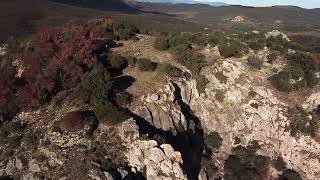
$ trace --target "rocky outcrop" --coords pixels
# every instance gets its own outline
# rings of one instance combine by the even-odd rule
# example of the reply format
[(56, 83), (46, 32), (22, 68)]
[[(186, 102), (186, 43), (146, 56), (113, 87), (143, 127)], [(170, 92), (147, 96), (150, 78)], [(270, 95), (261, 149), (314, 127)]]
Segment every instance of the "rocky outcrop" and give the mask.
[(182, 158), (180, 152), (174, 150), (172, 146), (168, 144), (164, 144), (160, 145), (154, 140), (140, 140), (139, 135), (138, 127), (134, 120), (129, 120), (123, 123), (123, 125), (119, 127), (119, 132), (121, 139), (123, 139), (126, 144), (128, 151), (126, 155), (130, 167), (132, 167), (134, 172), (138, 171), (141, 172), (145, 171), (147, 180), (148, 179), (187, 179), (183, 173), (182, 169), (180, 165), (183, 163)]
[(137, 113), (147, 121), (153, 126), (159, 129), (166, 131), (170, 131), (175, 135), (179, 132), (187, 130), (187, 121), (178, 104), (174, 102), (175, 99), (174, 94), (175, 89), (173, 85), (171, 84), (165, 86), (165, 88), (159, 90), (158, 94), (152, 94), (142, 97), (141, 100), (142, 105), (138, 108)]
[(271, 37), (275, 37), (280, 36), (284, 39), (288, 41), (290, 41), (289, 37), (284, 33), (277, 30), (273, 30), (273, 31), (266, 33), (266, 36), (267, 38)]

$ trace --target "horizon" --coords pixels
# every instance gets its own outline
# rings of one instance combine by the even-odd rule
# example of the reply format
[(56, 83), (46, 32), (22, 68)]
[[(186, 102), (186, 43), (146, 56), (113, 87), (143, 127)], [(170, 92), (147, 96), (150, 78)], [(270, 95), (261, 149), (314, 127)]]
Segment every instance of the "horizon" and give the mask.
[(246, 6), (261, 7), (282, 6), (297, 6), (303, 8), (309, 9), (320, 8), (320, 1), (318, 0), (309, 0), (305, 1), (297, 0), (137, 0), (140, 1), (146, 2), (167, 3), (186, 3), (190, 4), (201, 3), (205, 3), (205, 4), (218, 2), (219, 3), (225, 3), (229, 5), (239, 5)]

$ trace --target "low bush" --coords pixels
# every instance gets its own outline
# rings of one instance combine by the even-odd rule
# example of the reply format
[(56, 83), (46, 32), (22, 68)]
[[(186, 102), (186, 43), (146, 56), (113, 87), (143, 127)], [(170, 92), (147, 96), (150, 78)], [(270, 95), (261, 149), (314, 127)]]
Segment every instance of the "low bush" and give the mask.
[(112, 87), (112, 83), (111, 79), (110, 74), (102, 65), (98, 65), (100, 66), (95, 67), (92, 71), (83, 76), (83, 77), (76, 89), (76, 95), (85, 102), (88, 102), (93, 105), (95, 114), (99, 121), (106, 121), (110, 123), (116, 123), (121, 122), (129, 118), (128, 114), (122, 110), (116, 103), (114, 99), (114, 93)]
[(126, 58), (129, 66), (134, 67), (135, 67), (137, 60), (135, 57), (128, 57)]
[(286, 71), (290, 74), (290, 78), (298, 80), (300, 78), (304, 76), (304, 70), (299, 66), (288, 66), (287, 68), (286, 66)]
[(279, 53), (276, 51), (272, 51), (267, 57), (268, 62), (267, 60), (267, 62), (271, 64), (272, 64), (276, 61), (279, 56)]
[(157, 66), (157, 63), (153, 62), (150, 60), (146, 58), (141, 58), (143, 59), (138, 59), (136, 63), (138, 68), (143, 71), (152, 71), (156, 70)]
[(158, 36), (155, 41), (154, 44), (154, 48), (158, 50), (163, 51), (168, 50), (170, 48), (169, 39), (167, 37), (163, 36)]
[(157, 66), (157, 70), (160, 72), (162, 72), (169, 75), (169, 76), (174, 77), (184, 77), (184, 74), (182, 70), (176, 67), (169, 64), (158, 64)]
[(286, 170), (285, 170), (279, 178), (279, 180), (301, 180), (303, 179), (298, 172), (297, 172), (293, 170), (288, 169)]
[(224, 101), (225, 97), (225, 93), (221, 90), (216, 90), (215, 99), (219, 101), (221, 103)]
[(128, 63), (127, 59), (121, 56), (116, 54), (113, 54), (108, 57), (108, 61), (112, 69), (113, 68), (114, 68), (118, 70), (121, 70), (127, 67)]
[(242, 180), (258, 179), (266, 173), (268, 172), (269, 167), (270, 163), (270, 159), (268, 157), (260, 156), (262, 155), (257, 155), (256, 152), (250, 150), (242, 146), (238, 146), (232, 149), (232, 153), (229, 157), (225, 162), (224, 175), (224, 179), (229, 180), (237, 179)]
[(220, 133), (214, 132), (211, 133), (206, 137), (205, 141), (207, 145), (211, 148), (216, 150), (220, 148), (222, 144), (223, 139), (221, 137), (219, 134)]
[(132, 101), (132, 97), (129, 93), (125, 92), (118, 92), (117, 94), (116, 92), (115, 98), (115, 102), (118, 104), (116, 105), (123, 106), (130, 104)]
[(278, 51), (282, 53), (286, 53), (288, 49), (288, 41), (285, 39), (280, 35), (275, 37), (274, 36), (270, 36), (267, 40), (266, 46), (270, 49), (276, 51)]
[(209, 81), (205, 76), (201, 75), (197, 75), (194, 77), (197, 83), (197, 89), (199, 93), (205, 93), (206, 86), (209, 82)]
[(220, 82), (225, 84), (226, 82), (227, 84), (228, 79), (229, 78), (222, 73), (224, 72), (218, 72), (214, 74), (216, 75), (215, 76)]
[(286, 164), (283, 159), (282, 157), (278, 157), (273, 163), (275, 168), (279, 171), (284, 171), (286, 168)]
[(260, 33), (248, 32), (250, 33), (240, 34), (240, 39), (244, 42), (246, 42), (251, 49), (255, 51), (258, 51), (263, 49), (266, 45), (266, 41), (267, 41), (265, 36), (264, 33)]
[(308, 113), (303, 109), (298, 107), (298, 108), (289, 109), (288, 114), (288, 115), (290, 122), (288, 129), (290, 132), (292, 136), (296, 136), (300, 133), (306, 135), (308, 135), (312, 137), (315, 137), (319, 128), (319, 124), (318, 120), (314, 118), (309, 118), (310, 114)]
[(176, 52), (175, 55), (176, 58), (179, 62), (180, 63), (192, 71), (193, 74), (195, 75), (199, 74), (201, 70), (206, 64), (206, 63), (204, 60), (204, 55), (195, 51), (191, 50), (183, 50), (185, 51)]
[(241, 44), (239, 41), (235, 40), (230, 40), (230, 41), (226, 43), (222, 43), (218, 45), (220, 54), (224, 57), (228, 58), (233, 57), (234, 57), (238, 58), (242, 56), (246, 53), (248, 52), (248, 48)]
[(270, 163), (270, 159), (266, 157), (259, 155), (258, 155), (254, 152), (249, 150), (242, 146), (236, 146), (232, 151), (233, 155), (230, 155), (228, 159), (225, 162), (224, 175), (224, 179), (229, 180), (235, 180), (233, 179), (242, 180), (250, 180), (259, 179), (260, 175), (263, 174), (267, 173)]
[(197, 45), (206, 46), (209, 42), (209, 38), (211, 37), (203, 33), (195, 33), (197, 34), (192, 34), (190, 38), (190, 42)]
[(290, 74), (286, 71), (282, 71), (270, 77), (269, 78), (269, 79), (275, 88), (276, 87), (278, 90), (286, 92), (290, 92), (294, 90), (296, 90), (295, 89), (294, 85), (290, 84)]
[(169, 40), (170, 48), (179, 50), (188, 49), (190, 46), (189, 40), (190, 38), (190, 34), (186, 33), (172, 33), (170, 34), (169, 35)]
[(260, 70), (262, 67), (264, 62), (263, 59), (260, 58), (256, 56), (249, 56), (247, 60), (249, 66), (253, 67), (252, 68)]
[(113, 28), (115, 35), (119, 37), (120, 40), (127, 40), (135, 37), (136, 35), (139, 31), (137, 27), (130, 23), (124, 20), (119, 20), (121, 21), (118, 21), (113, 24)]

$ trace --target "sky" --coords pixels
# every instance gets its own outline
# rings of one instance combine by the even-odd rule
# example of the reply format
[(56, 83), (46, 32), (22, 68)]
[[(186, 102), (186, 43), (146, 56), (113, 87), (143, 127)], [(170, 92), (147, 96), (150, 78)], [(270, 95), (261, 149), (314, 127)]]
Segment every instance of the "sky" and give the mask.
[[(320, 8), (320, 0), (218, 0), (220, 1), (229, 4), (234, 4), (239, 5), (239, 4), (243, 5), (252, 6), (264, 6), (283, 5), (293, 5), (302, 7), (307, 8)], [(200, 1), (209, 2), (213, 2), (216, 0), (198, 0)]]

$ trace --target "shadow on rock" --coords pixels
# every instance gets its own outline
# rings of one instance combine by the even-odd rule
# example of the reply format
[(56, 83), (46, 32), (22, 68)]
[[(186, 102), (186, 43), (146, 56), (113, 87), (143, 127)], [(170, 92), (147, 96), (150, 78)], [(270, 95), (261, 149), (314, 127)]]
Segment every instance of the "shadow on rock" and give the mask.
[(197, 179), (201, 169), (201, 160), (203, 155), (204, 145), (204, 133), (202, 128), (200, 122), (199, 118), (195, 116), (191, 109), (189, 105), (183, 102), (181, 95), (181, 90), (178, 85), (173, 83), (175, 88), (175, 98), (174, 102), (178, 103), (181, 108), (182, 112), (187, 119), (188, 127), (186, 131), (178, 132), (176, 136), (170, 131), (166, 131), (157, 128), (153, 126), (143, 118), (138, 115), (131, 112), (131, 116), (136, 120), (139, 130), (141, 134), (148, 134), (151, 138), (156, 140), (160, 143), (167, 143), (171, 145), (174, 149), (182, 154), (183, 164), (183, 169), (187, 176), (189, 180)]

